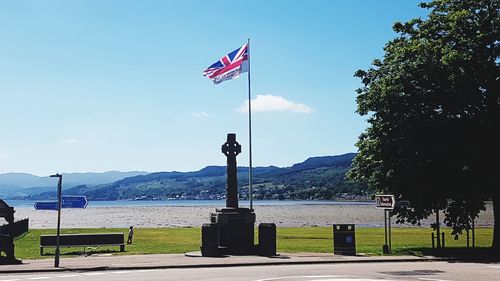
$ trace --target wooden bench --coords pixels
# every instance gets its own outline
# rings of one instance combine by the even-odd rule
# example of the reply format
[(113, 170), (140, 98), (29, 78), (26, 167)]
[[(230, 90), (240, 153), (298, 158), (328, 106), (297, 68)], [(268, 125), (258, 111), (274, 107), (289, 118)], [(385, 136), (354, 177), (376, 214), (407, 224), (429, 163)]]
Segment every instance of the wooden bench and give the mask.
[[(122, 233), (98, 233), (96, 234), (60, 234), (59, 245), (61, 247), (75, 247), (98, 246), (120, 246), (120, 252), (125, 251), (124, 234)], [(56, 235), (40, 235), (40, 255), (43, 255), (43, 249), (48, 247), (52, 248), (56, 248)]]

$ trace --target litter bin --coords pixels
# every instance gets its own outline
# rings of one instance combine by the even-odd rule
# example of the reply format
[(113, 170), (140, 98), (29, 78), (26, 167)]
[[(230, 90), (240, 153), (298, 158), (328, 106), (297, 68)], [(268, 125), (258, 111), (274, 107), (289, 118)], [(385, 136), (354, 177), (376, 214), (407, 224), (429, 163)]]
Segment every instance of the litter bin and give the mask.
[(333, 227), (333, 249), (335, 255), (356, 255), (355, 236), (355, 224), (334, 224)]
[(259, 226), (259, 231), (258, 235), (259, 243), (258, 248), (259, 246), (259, 254), (263, 256), (276, 256), (276, 225), (273, 223), (260, 223)]

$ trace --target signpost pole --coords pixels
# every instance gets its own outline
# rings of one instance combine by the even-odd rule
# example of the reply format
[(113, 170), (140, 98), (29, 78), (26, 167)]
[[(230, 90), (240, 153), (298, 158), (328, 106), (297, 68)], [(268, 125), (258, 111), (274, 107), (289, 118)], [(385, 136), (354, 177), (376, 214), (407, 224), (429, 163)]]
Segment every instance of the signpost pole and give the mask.
[(57, 177), (58, 179), (57, 195), (58, 197), (57, 212), (58, 210), (57, 226), (56, 245), (55, 254), (54, 267), (59, 267), (60, 251), (59, 243), (60, 241), (60, 222), (62, 203), (62, 175), (58, 174), (54, 174), (56, 175), (52, 175), (49, 177)]
[(385, 208), (384, 213), (384, 236), (385, 240), (384, 247), (387, 247), (388, 243), (388, 235), (387, 231), (388, 233), (387, 220), (387, 211)]
[(376, 195), (375, 197), (376, 207), (384, 210), (384, 235), (385, 243), (383, 246), (383, 253), (388, 255), (391, 251), (391, 243), (392, 245), (391, 237), (391, 210), (394, 209), (396, 202), (393, 195)]
[(385, 243), (382, 248), (385, 255), (391, 253), (392, 247), (392, 236), (391, 223), (392, 211), (395, 207), (400, 208), (406, 208), (410, 206), (410, 202), (405, 200), (397, 201), (395, 200), (394, 195), (376, 195), (375, 198), (376, 208), (384, 210), (384, 233)]
[(388, 227), (389, 245), (388, 243), (389, 252), (393, 251), (392, 250), (392, 244), (391, 227), (391, 218), (392, 214), (391, 210), (388, 209), (387, 211), (388, 215)]

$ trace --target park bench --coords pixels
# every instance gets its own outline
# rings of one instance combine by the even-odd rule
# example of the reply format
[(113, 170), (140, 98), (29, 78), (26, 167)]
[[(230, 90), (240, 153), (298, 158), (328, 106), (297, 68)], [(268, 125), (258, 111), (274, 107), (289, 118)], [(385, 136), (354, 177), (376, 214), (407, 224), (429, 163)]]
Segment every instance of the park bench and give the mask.
[[(99, 233), (97, 234), (60, 234), (59, 245), (61, 247), (76, 247), (99, 246), (120, 246), (120, 252), (125, 251), (124, 234), (122, 233)], [(52, 248), (56, 248), (56, 235), (40, 235), (40, 255), (43, 255), (43, 249), (48, 247)]]

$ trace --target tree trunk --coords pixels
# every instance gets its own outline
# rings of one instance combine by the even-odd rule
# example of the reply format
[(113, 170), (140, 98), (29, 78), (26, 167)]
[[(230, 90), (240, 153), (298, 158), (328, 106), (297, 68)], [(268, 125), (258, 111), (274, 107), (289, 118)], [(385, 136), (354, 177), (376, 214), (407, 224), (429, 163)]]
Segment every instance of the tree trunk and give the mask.
[(440, 224), (439, 213), (439, 209), (436, 209), (436, 226), (437, 238), (436, 236), (437, 248), (440, 249), (441, 247), (441, 241)]
[[(484, 46), (485, 54), (488, 54), (488, 66), (485, 70), (489, 74), (485, 76), (486, 80), (486, 88), (487, 92), (486, 101), (486, 112), (488, 128), (491, 135), (487, 154), (493, 162), (487, 160), (486, 163), (496, 163), (500, 157), (500, 148), (498, 144), (500, 140), (500, 79), (498, 79), (499, 68), (498, 67), (498, 55), (495, 48), (489, 48), (490, 44), (499, 41), (493, 30), (492, 22), (495, 17), (495, 9), (491, 0), (488, 10), (488, 18), (485, 22), (485, 32), (492, 35)], [(486, 164), (489, 169), (488, 178), (490, 178), (490, 182), (489, 186), (493, 202), (494, 224), (492, 247), (494, 249), (500, 249), (500, 175), (498, 165), (492, 164)]]
[(500, 251), (500, 192), (496, 191), (498, 192), (494, 192), (493, 199), (494, 222), (493, 239), (492, 244), (492, 248), (495, 249), (499, 249)]

